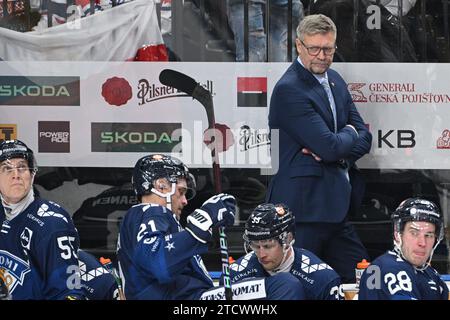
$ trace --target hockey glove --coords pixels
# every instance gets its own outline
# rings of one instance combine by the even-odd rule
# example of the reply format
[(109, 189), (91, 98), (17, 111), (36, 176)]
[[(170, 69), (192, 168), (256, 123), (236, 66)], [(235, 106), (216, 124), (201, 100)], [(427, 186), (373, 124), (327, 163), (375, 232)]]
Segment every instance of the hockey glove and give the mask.
[(234, 222), (236, 207), (236, 201), (234, 196), (224, 193), (222, 193), (211, 197), (206, 201), (205, 201), (200, 209), (207, 212), (211, 218), (213, 227), (217, 227), (222, 226), (232, 225)]
[(211, 227), (216, 226), (228, 225), (232, 224), (234, 220), (236, 201), (234, 197), (224, 193), (212, 197), (206, 201), (204, 203), (201, 208), (197, 209), (187, 217), (187, 224), (185, 229), (195, 238), (199, 241), (205, 243), (211, 239), (212, 234)]
[(187, 222), (185, 230), (189, 232), (194, 238), (203, 243), (205, 243), (211, 239), (212, 235), (212, 221), (208, 213), (200, 209), (197, 209), (187, 217)]

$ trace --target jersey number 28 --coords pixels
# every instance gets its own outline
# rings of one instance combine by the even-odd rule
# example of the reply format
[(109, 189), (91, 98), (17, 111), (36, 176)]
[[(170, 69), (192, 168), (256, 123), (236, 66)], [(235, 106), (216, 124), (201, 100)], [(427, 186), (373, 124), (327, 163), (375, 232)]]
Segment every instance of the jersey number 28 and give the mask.
[(384, 281), (387, 285), (390, 293), (393, 295), (402, 290), (404, 291), (411, 292), (412, 290), (412, 284), (411, 280), (408, 275), (405, 271), (401, 271), (396, 274), (390, 273), (386, 274), (384, 278)]

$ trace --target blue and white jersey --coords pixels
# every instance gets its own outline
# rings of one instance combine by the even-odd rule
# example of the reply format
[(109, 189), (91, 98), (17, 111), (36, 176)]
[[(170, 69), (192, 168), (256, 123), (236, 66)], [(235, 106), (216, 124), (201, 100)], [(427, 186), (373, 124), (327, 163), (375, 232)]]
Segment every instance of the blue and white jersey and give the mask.
[(198, 241), (188, 232), (183, 229), (169, 209), (155, 204), (138, 204), (129, 209), (121, 223), (118, 244), (118, 253), (119, 267), (126, 299), (144, 299), (157, 300), (186, 299), (197, 300), (205, 290), (213, 287), (213, 283), (205, 267), (199, 254), (207, 252), (208, 246)]
[[(314, 254), (308, 250), (294, 247), (294, 262), (289, 272), (300, 280), (304, 288), (306, 300), (340, 300), (344, 298), (341, 292), (341, 280), (339, 276), (333, 269)], [(270, 275), (259, 262), (255, 253), (253, 251), (240, 258), (230, 266), (230, 275), (232, 283), (238, 282), (243, 279), (255, 277), (269, 277)]]
[(445, 283), (440, 277), (436, 270), (429, 266), (424, 271), (419, 271), (393, 251), (388, 251), (373, 261), (370, 267), (363, 272), (360, 281), (358, 299), (364, 300), (447, 300), (449, 291)]
[(78, 253), (81, 282), (82, 289), (84, 290), (85, 297), (89, 300), (118, 300), (119, 298), (118, 286), (112, 274), (92, 255), (80, 249)]
[(0, 205), (0, 272), (6, 283), (13, 299), (64, 299), (68, 297), (79, 299), (84, 298), (79, 285), (79, 273), (77, 253), (79, 246), (79, 237), (71, 218), (65, 210), (55, 203), (37, 197), (26, 209), (10, 221), (5, 218), (4, 208)]

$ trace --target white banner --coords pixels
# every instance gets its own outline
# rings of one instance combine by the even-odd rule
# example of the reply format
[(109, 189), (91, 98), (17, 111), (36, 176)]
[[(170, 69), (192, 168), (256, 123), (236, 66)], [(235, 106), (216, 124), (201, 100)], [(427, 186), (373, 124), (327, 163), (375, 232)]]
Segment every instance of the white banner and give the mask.
[(135, 0), (106, 10), (97, 12), (93, 15), (78, 19), (40, 31), (36, 31), (24, 33), (14, 31), (4, 28), (0, 28), (0, 58), (9, 61), (19, 61), (23, 60), (32, 61), (122, 61), (134, 58), (138, 49), (144, 45), (159, 44), (163, 42), (157, 18), (154, 0)]
[[(269, 153), (270, 142), (267, 121), (270, 92), (289, 64), (285, 63), (214, 63), (106, 62), (1, 62), (0, 67), (0, 139), (16, 137), (25, 141), (36, 153), (39, 166), (50, 166), (132, 167), (138, 158), (151, 152), (164, 152), (179, 157), (190, 167), (211, 167), (211, 153), (204, 141), (208, 141), (206, 112), (200, 102), (158, 82), (161, 70), (168, 68), (187, 74), (212, 92), (216, 122), (225, 134), (221, 145), (224, 150), (218, 154), (222, 168), (267, 168), (271, 165)], [(446, 169), (450, 167), (450, 90), (446, 81), (450, 66), (446, 64), (386, 64), (353, 63), (334, 65), (348, 83), (358, 109), (373, 135), (372, 151), (358, 162), (361, 168), (408, 169)]]

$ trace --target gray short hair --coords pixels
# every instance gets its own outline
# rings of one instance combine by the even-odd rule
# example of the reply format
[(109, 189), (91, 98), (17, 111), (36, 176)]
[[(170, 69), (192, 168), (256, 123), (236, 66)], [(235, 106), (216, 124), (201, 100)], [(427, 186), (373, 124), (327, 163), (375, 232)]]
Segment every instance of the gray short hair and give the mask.
[(309, 35), (324, 34), (331, 32), (335, 35), (335, 39), (337, 34), (337, 30), (336, 26), (332, 20), (328, 17), (322, 14), (316, 14), (312, 15), (305, 16), (301, 21), (298, 26), (296, 30), (297, 38), (303, 40), (305, 35)]

